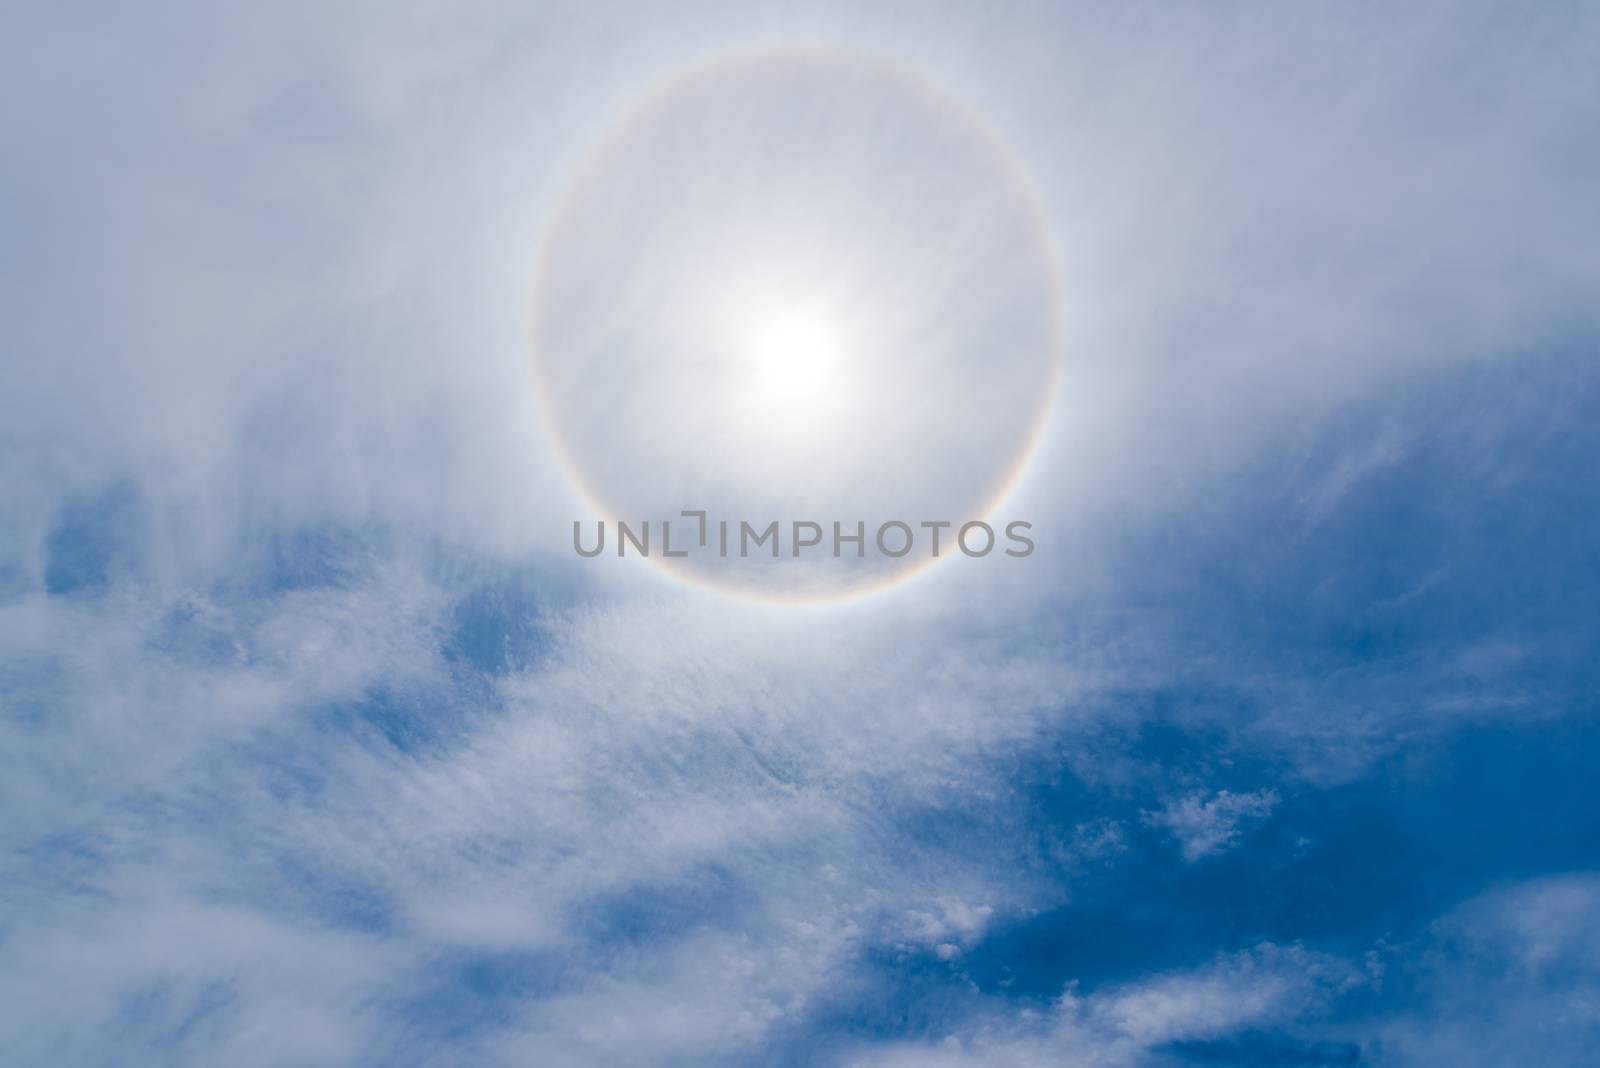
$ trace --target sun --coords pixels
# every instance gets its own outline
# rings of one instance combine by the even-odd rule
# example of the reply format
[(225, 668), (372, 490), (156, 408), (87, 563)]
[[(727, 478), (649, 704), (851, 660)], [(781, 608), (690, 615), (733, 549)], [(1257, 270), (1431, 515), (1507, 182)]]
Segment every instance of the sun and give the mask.
[(846, 400), (850, 355), (847, 339), (836, 317), (815, 306), (799, 305), (758, 319), (740, 356), (745, 362), (741, 398), (753, 420), (771, 432), (789, 435), (806, 430), (817, 431), (836, 414)]

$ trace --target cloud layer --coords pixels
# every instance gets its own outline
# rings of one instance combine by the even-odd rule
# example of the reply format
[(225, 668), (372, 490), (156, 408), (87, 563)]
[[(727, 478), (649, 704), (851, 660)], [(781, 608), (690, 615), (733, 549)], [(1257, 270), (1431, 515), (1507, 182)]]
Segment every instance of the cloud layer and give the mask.
[[(18, 1064), (1287, 1064), (1578, 1063), (1595, 1027), (1594, 616), (1596, 326), (1597, 25), (1581, 10), (1160, 11), (735, 9), (397, 11), (27, 13), (3, 49), (6, 252), (0, 422), (0, 1043)], [(850, 607), (792, 610), (727, 601), (619, 560), (576, 560), (567, 541), (581, 502), (548, 448), (527, 374), (528, 292), (537, 234), (583, 146), (650, 87), (708, 57), (797, 39), (848, 47), (916, 69), (989, 121), (1033, 176), (1061, 250), (1068, 371), (1040, 453), (1007, 504), (1036, 522), (1040, 550), (1026, 561), (959, 561)]]

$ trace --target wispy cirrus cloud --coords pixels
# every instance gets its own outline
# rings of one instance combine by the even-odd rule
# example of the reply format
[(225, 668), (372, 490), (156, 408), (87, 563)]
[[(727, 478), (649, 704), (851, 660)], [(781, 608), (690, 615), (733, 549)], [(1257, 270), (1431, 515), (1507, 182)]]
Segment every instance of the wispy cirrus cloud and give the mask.
[[(1351, 12), (1291, 15), (931, 9), (832, 10), (395, 11), (22, 13), (1, 48), (8, 145), (0, 465), (0, 1043), (23, 1064), (786, 1063), (1139, 1064), (1280, 1050), (1391, 1063), (1497, 1063), (1521, 1049), (1576, 1064), (1592, 1024), (1590, 777), (1595, 505), (1591, 482), (1595, 260), (1595, 20), (1580, 12)], [(1029, 570), (945, 569), (846, 610), (788, 613), (726, 603), (566, 550), (576, 497), (550, 456), (526, 390), (526, 281), (545, 206), (578, 148), (641, 91), (709, 55), (789, 36), (835, 40), (921, 69), (988, 119), (1034, 177), (1058, 235), (1068, 300), (1069, 379), (1045, 444), (1013, 500), (1041, 529)]]

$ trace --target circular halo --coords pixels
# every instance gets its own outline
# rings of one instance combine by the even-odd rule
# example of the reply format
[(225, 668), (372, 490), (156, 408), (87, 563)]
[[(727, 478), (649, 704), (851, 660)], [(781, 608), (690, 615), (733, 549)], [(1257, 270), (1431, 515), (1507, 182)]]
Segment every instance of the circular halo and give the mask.
[[(930, 125), (932, 143), (989, 184), (976, 190), (997, 215), (1008, 215), (1010, 260), (1024, 264), (1035, 306), (1029, 310), (1032, 349), (1028, 380), (1014, 387), (1002, 419), (1011, 425), (1011, 443), (961, 515), (907, 516), (910, 521), (946, 517), (955, 524), (990, 517), (1018, 484), (1036, 449), (1052, 410), (1061, 370), (1061, 321), (1059, 269), (1044, 211), (1024, 171), (991, 131), (941, 91), (894, 65), (833, 49), (792, 47), (739, 53), (700, 65), (663, 83), (626, 111), (581, 156), (541, 233), (535, 259), (531, 364), (538, 407), (559, 461), (583, 501), (601, 521), (677, 520), (679, 508), (707, 508), (708, 500), (682, 498), (677, 508), (625, 510), (633, 494), (619, 491), (615, 470), (595, 472), (592, 458), (606, 453), (574, 418), (593, 417), (595, 410), (567, 404), (577, 394), (616, 390), (616, 383), (595, 384), (598, 370), (639, 372), (640, 381), (627, 377), (635, 395), (611, 411), (620, 421), (634, 417), (669, 393), (655, 392), (662, 366), (693, 376), (704, 387), (706, 363), (696, 348), (680, 348), (662, 360), (641, 346), (686, 326), (685, 310), (704, 316), (708, 293), (715, 303), (734, 294), (719, 337), (691, 330), (698, 344), (726, 355), (713, 369), (718, 387), (696, 391), (729, 402), (712, 444), (727, 447), (729, 427), (748, 436), (733, 443), (747, 446), (752, 439), (780, 455), (819, 417), (838, 420), (844, 415), (882, 419), (884, 403), (851, 405), (857, 397), (839, 383), (860, 375), (862, 346), (852, 340), (873, 334), (851, 319), (854, 310), (806, 285), (805, 273), (773, 269), (753, 282), (738, 270), (723, 273), (718, 284), (699, 280), (701, 293), (686, 293), (681, 284), (658, 284), (667, 268), (704, 265), (728, 256), (728, 227), (717, 220), (711, 232), (650, 221), (657, 229), (643, 247), (629, 247), (630, 235), (609, 224), (605, 207), (625, 216), (640, 191), (638, 165), (666, 159), (665, 174), (651, 178), (690, 203), (705, 183), (715, 195), (730, 181), (725, 171), (745, 167), (759, 180), (764, 166), (777, 175), (794, 162), (779, 145), (776, 164), (758, 157), (753, 168), (745, 156), (677, 158), (671, 153), (674, 135), (702, 148), (739, 134), (724, 106), (703, 107), (709, 101), (757, 97), (774, 81), (778, 99), (827, 96), (834, 110), (821, 117), (839, 123), (841, 113), (832, 87), (844, 83), (891, 100), (884, 110), (905, 112)], [(925, 571), (940, 558), (919, 553), (870, 569), (832, 574), (823, 588), (784, 588), (740, 574), (721, 573), (654, 553), (648, 560), (674, 577), (722, 594), (788, 604), (832, 604), (877, 593)], [(618, 338), (610, 323), (639, 315), (638, 286), (624, 292), (626, 299), (596, 304), (590, 295), (607, 263), (653, 284), (643, 301), (646, 317), (657, 315), (654, 336)], [(710, 415), (701, 396), (689, 401), (680, 395), (680, 416), (689, 425)], [(711, 203), (734, 217), (751, 205), (735, 199)], [(947, 394), (941, 416), (960, 416), (963, 400), (957, 392), (954, 406)], [(652, 434), (629, 444), (669, 445), (657, 425)], [(789, 229), (785, 249), (810, 237), (802, 226)], [(708, 220), (704, 203), (685, 213), (690, 223)], [(797, 447), (792, 458), (815, 462), (819, 454)], [(803, 108), (792, 119), (827, 125)], [(700, 243), (710, 255), (684, 255), (681, 250)], [(751, 199), (758, 207), (770, 198), (764, 185)], [(614, 358), (615, 349), (632, 351), (634, 363)], [(807, 181), (827, 188), (829, 182), (811, 170)], [(968, 354), (965, 385), (972, 386), (973, 362)], [(659, 189), (642, 198), (659, 208)], [(684, 109), (701, 128), (685, 129)], [(819, 516), (854, 522), (860, 514)], [(736, 506), (719, 517), (740, 519)], [(901, 132), (887, 127), (879, 133), (890, 137)], [(604, 251), (626, 252), (607, 261)], [(788, 299), (770, 299), (779, 292), (790, 292)], [(970, 342), (975, 328), (963, 322)], [(664, 248), (674, 254), (658, 263)], [(808, 517), (783, 515), (779, 522)], [(844, 210), (831, 221), (852, 217)], [(577, 456), (591, 456), (588, 468)], [(925, 169), (937, 156), (922, 160)]]

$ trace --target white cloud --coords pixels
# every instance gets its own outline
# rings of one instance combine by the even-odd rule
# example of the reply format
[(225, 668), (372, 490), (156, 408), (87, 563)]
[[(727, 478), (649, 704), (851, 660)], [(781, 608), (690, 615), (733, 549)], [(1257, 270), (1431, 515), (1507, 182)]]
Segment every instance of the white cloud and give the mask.
[(1366, 982), (1364, 975), (1338, 959), (1297, 947), (1264, 943), (1252, 949), (1226, 956), (1198, 969), (1166, 973), (1081, 996), (1070, 987), (1048, 1013), (1025, 1011), (984, 1021), (969, 1032), (951, 1035), (933, 1046), (907, 1045), (861, 1053), (851, 1064), (881, 1068), (926, 1064), (950, 1066), (997, 1065), (1024, 1068), (1065, 1063), (1103, 1068), (1144, 1064), (1162, 1047), (1175, 1042), (1212, 1040), (1248, 1028), (1281, 1026), (1315, 1014), (1337, 996)]
[[(203, 12), (43, 25), (6, 35), (4, 133), (17, 169), (4, 319), (11, 340), (0, 376), (1, 455), (0, 599), (0, 806), (4, 811), (6, 1045), (34, 1062), (104, 1064), (133, 1036), (176, 1064), (429, 1060), (407, 1008), (438, 995), (454, 953), (555, 954), (556, 989), (517, 996), (482, 1042), (487, 1061), (742, 1057), (853, 978), (863, 949), (901, 940), (947, 955), (1029, 904), (1034, 888), (1004, 867), (896, 838), (903, 810), (995, 796), (994, 759), (1078, 721), (1132, 714), (1084, 699), (1173, 677), (1160, 635), (1131, 641), (1103, 524), (1183, 514), (1201, 483), (1293, 423), (1379, 391), (1398, 367), (1434, 368), (1520, 350), (1529, 324), (1556, 310), (1581, 318), (1600, 275), (1589, 182), (1566, 160), (1592, 124), (1582, 36), (1532, 51), (1506, 26), (1480, 41), (1415, 14), (1410, 29), (1370, 41), (1359, 26), (1306, 26), (1293, 14), (1243, 35), (1174, 22), (977, 17), (952, 7), (911, 35), (892, 15), (653, 14), (619, 41), (624, 15), (347, 12), (318, 9), (228, 20)], [(755, 37), (800, 26), (925, 68), (993, 119), (1037, 176), (1068, 259), (1072, 381), (1039, 462), (1014, 498), (1057, 543), (1007, 575), (960, 569), (851, 610), (788, 616), (722, 604), (657, 580), (577, 569), (565, 544), (576, 503), (544, 447), (525, 389), (526, 277), (546, 198), (580, 142), (658, 76)], [(1345, 980), (1315, 953), (1271, 947), (1065, 1002), (1046, 1019), (903, 1054), (911, 1062), (1124, 1064), (1154, 1043), (1287, 1017)], [(542, 659), (507, 679), (460, 682), (439, 650), (466, 582), (435, 567), (451, 552), (547, 576)], [(45, 596), (47, 545), (67, 506), (125, 480), (142, 503), (100, 598)], [(272, 537), (333, 527), (373, 532), (371, 571), (293, 592), (270, 589)], [(1191, 861), (1224, 849), (1278, 801), (1266, 791), (1180, 798), (1158, 816)], [(1379, 732), (1364, 710), (1331, 718), (1314, 678), (1258, 677), (1286, 736), (1345, 753)], [(583, 922), (629, 893), (679, 890), (707, 906), (645, 945), (586, 946)], [(1399, 444), (1354, 457), (1308, 500), (1322, 509), (1398, 454)], [(425, 737), (398, 748), (359, 716), (383, 700)], [(1475, 57), (1477, 99), (1460, 99), (1453, 56)], [(1086, 834), (1085, 852), (1116, 853), (1120, 830)], [(1535, 936), (1515, 956), (1529, 970), (1553, 952)]]
[(1529, 880), (1490, 891), (1460, 906), (1435, 924), (1419, 948), (1413, 970), (1421, 995), (1416, 1009), (1385, 1019), (1378, 1029), (1383, 1057), (1379, 1063), (1404, 1068), (1444, 1063), (1474, 1068), (1516, 1063), (1579, 1064), (1589, 1056), (1600, 1015), (1600, 875), (1580, 873)]
[(1244, 830), (1265, 819), (1278, 802), (1276, 790), (1269, 788), (1250, 793), (1235, 793), (1225, 790), (1219, 791), (1208, 801), (1203, 794), (1194, 794), (1170, 802), (1161, 812), (1147, 813), (1146, 818), (1151, 825), (1167, 829), (1178, 840), (1185, 860), (1191, 862), (1216, 854), (1236, 842)]

